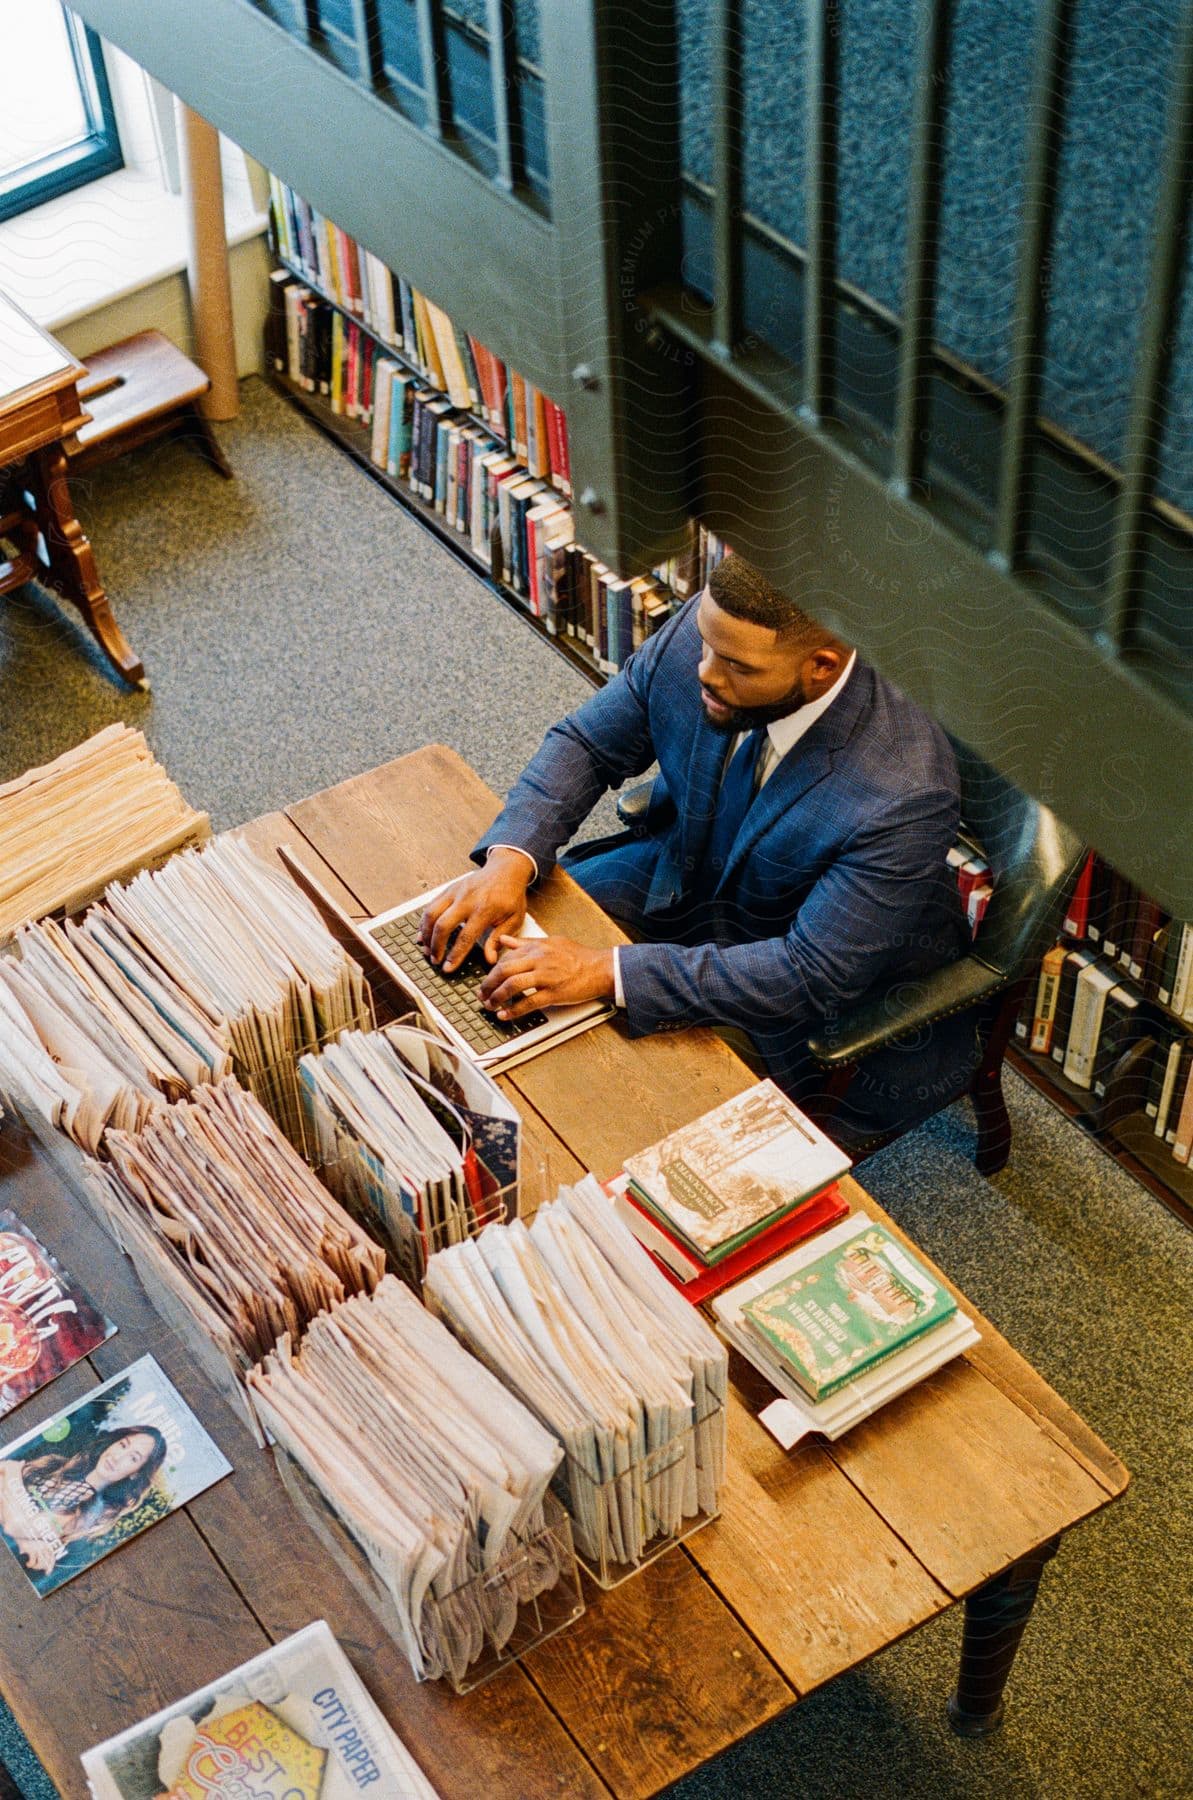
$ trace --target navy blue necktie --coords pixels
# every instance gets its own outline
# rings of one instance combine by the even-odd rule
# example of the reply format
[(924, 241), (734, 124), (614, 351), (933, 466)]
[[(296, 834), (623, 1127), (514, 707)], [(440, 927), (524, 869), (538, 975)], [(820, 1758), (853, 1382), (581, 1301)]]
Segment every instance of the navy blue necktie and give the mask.
[(719, 882), (738, 832), (753, 799), (759, 762), (767, 737), (766, 728), (757, 728), (747, 734), (733, 755), (721, 784), (716, 811), (705, 852), (702, 884), (711, 891)]

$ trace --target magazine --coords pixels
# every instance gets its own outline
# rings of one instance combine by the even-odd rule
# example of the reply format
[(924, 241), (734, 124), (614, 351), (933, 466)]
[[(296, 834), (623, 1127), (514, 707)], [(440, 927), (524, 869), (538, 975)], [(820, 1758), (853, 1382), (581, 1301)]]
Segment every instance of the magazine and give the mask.
[(151, 1356), (147, 1355), (0, 1451), (0, 1532), (41, 1596), (52, 1591), (231, 1472), (231, 1467)]
[(435, 1790), (382, 1716), (325, 1621), (316, 1621), (201, 1689), (85, 1753), (82, 1762), (95, 1800), (248, 1800), (341, 1800), (372, 1789), (380, 1800), (435, 1800)]
[(0, 1419), (116, 1332), (115, 1326), (100, 1312), (82, 1288), (11, 1211), (0, 1211)]

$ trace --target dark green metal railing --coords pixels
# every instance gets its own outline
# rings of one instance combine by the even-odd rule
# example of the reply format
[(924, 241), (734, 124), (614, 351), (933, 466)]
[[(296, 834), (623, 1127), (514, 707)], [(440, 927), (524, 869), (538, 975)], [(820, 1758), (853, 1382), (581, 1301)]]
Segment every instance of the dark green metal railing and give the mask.
[(1052, 252), (1062, 142), (1081, 0), (1041, 0), (1033, 60), (1010, 378), (1003, 391), (936, 343), (946, 111), (952, 76), (955, 0), (919, 0), (916, 93), (907, 146), (909, 177), (905, 279), (899, 317), (841, 279), (838, 250), (842, 0), (806, 0), (804, 241), (797, 244), (744, 211), (743, 0), (711, 0), (712, 185), (686, 178), (681, 167), (677, 0), (543, 0), (531, 63), (526, 17), (511, 0), (420, 0), (77, 0), (81, 14), (560, 402), (570, 417), (578, 537), (625, 573), (656, 560), (695, 512), (850, 638), (959, 734), (1089, 836), (1111, 859), (1186, 917), (1193, 912), (1193, 623), (1189, 622), (1192, 522), (1157, 496), (1157, 468), (1186, 259), (1193, 138), (1193, 4), (1182, 9), (1164, 168), (1157, 194), (1124, 193), (1123, 207), (1155, 206), (1154, 247), (1124, 463), (1118, 469), (1040, 417), (1045, 320), (1042, 278)]

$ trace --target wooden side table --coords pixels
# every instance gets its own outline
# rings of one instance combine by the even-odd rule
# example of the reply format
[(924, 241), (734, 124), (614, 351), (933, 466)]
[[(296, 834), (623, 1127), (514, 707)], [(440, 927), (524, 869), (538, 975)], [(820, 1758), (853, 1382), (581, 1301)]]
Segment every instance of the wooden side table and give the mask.
[(132, 687), (147, 688), (144, 667), (119, 628), (99, 577), (92, 549), (76, 515), (69, 489), (64, 441), (90, 420), (78, 397), (78, 385), (88, 371), (9, 299), (0, 294), (0, 594), (37, 577), (75, 605), (116, 672)]

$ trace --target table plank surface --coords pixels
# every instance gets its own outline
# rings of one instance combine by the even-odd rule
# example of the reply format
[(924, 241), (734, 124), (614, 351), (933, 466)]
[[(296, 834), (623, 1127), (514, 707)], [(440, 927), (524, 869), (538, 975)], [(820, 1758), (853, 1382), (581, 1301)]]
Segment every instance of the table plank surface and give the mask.
[(591, 1612), (524, 1658), (527, 1672), (618, 1795), (644, 1800), (790, 1706), (797, 1697), (741, 1623), (729, 1612), (683, 1552), (671, 1552), (611, 1592), (589, 1595)]
[[(72, 1798), (87, 1793), (78, 1758), (92, 1743), (267, 1648), (268, 1637), (207, 1546), (190, 1512), (179, 1510), (48, 1596), (39, 1597), (13, 1555), (0, 1555), (0, 1684), (61, 1794)], [(0, 1141), (0, 1207), (14, 1211), (81, 1280), (120, 1329), (105, 1346), (36, 1394), (0, 1425), (0, 1443), (11, 1442), (150, 1350), (166, 1367), (161, 1328), (128, 1264), (11, 1120), (6, 1119)], [(220, 1416), (232, 1418), (206, 1383), (191, 1383), (185, 1394), (233, 1462)], [(217, 1506), (230, 1495), (232, 1477), (209, 1492)]]
[[(814, 1440), (785, 1455), (753, 1417), (771, 1390), (735, 1356), (729, 1415), (730, 1461), (722, 1517), (610, 1595), (586, 1583), (587, 1614), (486, 1687), (459, 1698), (441, 1684), (419, 1684), (368, 1608), (291, 1507), (272, 1464), (152, 1310), (133, 1271), (92, 1218), (6, 1126), (0, 1194), (84, 1280), (122, 1327), (118, 1336), (22, 1409), (9, 1438), (150, 1349), (228, 1454), (237, 1473), (48, 1599), (40, 1601), (11, 1557), (0, 1568), (0, 1681), (63, 1794), (83, 1793), (77, 1753), (319, 1615), (324, 1616), (445, 1800), (653, 1794), (775, 1715), (812, 1687), (855, 1665), (1122, 1490), (1127, 1472), (1101, 1441), (981, 1317), (982, 1344), (830, 1447)], [(711, 1032), (687, 1031), (631, 1041), (621, 1021), (605, 1024), (500, 1078), (525, 1115), (528, 1162), (546, 1165), (539, 1193), (590, 1168), (608, 1176), (628, 1154), (752, 1082), (753, 1075)], [(464, 869), (468, 847), (493, 818), (498, 801), (455, 753), (437, 745), (251, 823), (245, 833), (258, 850), (295, 849), (350, 913), (376, 912)], [(617, 941), (622, 934), (558, 871), (531, 900), (544, 926), (593, 941)], [(848, 1194), (878, 1219), (886, 1216), (855, 1182)]]
[[(750, 1629), (801, 1696), (844, 1669), (850, 1668), (950, 1605), (950, 1597), (818, 1443), (807, 1443), (786, 1454), (743, 1404), (729, 1408), (729, 1453), (722, 1516), (686, 1542), (688, 1554)], [(773, 1398), (773, 1390), (765, 1389), (762, 1402)]]

